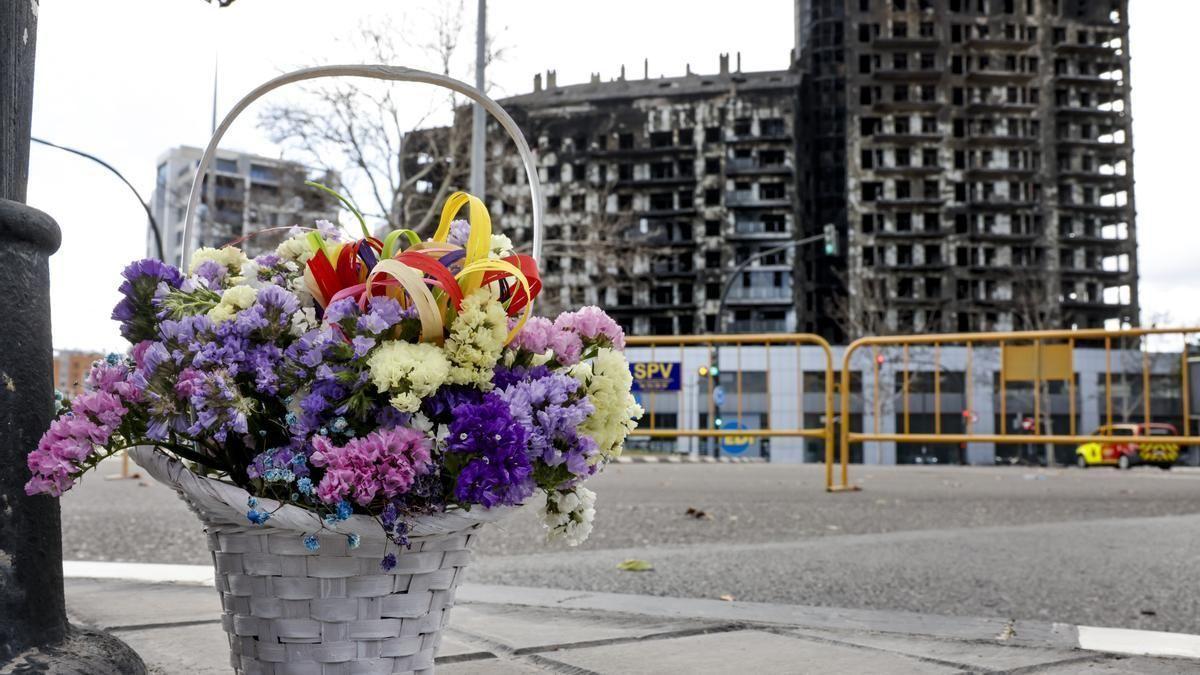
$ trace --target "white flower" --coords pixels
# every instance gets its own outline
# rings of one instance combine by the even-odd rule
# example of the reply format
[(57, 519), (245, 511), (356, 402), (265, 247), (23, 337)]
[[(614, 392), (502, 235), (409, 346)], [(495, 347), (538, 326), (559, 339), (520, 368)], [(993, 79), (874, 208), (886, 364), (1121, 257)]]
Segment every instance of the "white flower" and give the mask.
[(512, 241), (507, 236), (500, 234), (491, 234), (489, 258), (502, 258), (513, 254), (514, 248)]
[(307, 262), (313, 255), (312, 249), (304, 233), (285, 240), (276, 248), (276, 253), (282, 260), (303, 264)]
[(596, 462), (620, 456), (625, 438), (636, 426), (636, 421), (644, 412), (631, 393), (632, 377), (626, 359), (620, 351), (601, 347), (592, 363), (583, 362), (573, 366), (569, 374), (584, 383), (589, 401), (593, 404), (594, 410), (579, 428), (580, 432), (587, 434), (597, 442), (600, 452), (592, 457), (592, 461)]
[(548, 529), (547, 541), (562, 541), (570, 546), (577, 546), (587, 539), (593, 527), (595, 512), (594, 508), (596, 496), (594, 492), (582, 486), (577, 486), (569, 491), (560, 491), (556, 490), (548, 492), (545, 510), (542, 515), (544, 526)]
[(300, 337), (318, 326), (319, 322), (316, 317), (315, 309), (311, 307), (306, 307), (293, 313), (291, 317), (291, 324), (290, 331), (293, 336)]

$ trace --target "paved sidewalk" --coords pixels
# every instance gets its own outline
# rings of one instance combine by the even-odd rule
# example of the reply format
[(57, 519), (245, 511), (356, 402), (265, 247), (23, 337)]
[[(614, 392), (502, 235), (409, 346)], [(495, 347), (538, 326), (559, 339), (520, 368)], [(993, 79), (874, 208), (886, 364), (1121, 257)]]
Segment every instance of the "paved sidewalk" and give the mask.
[[(1200, 670), (1200, 658), (1200, 636), (1081, 627), (1066, 624), (798, 606), (466, 584), (460, 589), (456, 608), (437, 660), (442, 675), (530, 673), (591, 673), (866, 672), (909, 673), (994, 672), (1029, 673), (1192, 673)], [(101, 566), (92, 563), (67, 567), (67, 602), (73, 622), (109, 629), (140, 653), (153, 673), (229, 673), (226, 641), (218, 620), (220, 608), (217, 595), (194, 566)], [(95, 576), (191, 579), (190, 584), (76, 577)], [(1176, 655), (1181, 658), (1138, 656), (1145, 652)]]

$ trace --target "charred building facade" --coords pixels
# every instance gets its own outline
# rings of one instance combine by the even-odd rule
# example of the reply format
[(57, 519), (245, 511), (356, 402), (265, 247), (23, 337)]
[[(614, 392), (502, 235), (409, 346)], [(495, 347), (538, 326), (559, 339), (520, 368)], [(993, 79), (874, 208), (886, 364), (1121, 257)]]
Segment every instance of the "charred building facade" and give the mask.
[[(635, 334), (808, 331), (839, 341), (870, 333), (941, 332), (1111, 326), (1138, 322), (1128, 41), (1127, 0), (796, 0), (796, 44), (788, 70), (746, 73), (723, 56), (717, 74), (616, 80), (560, 87), (553, 72), (535, 79), (534, 92), (502, 100), (535, 147), (547, 196), (545, 268), (548, 310), (588, 303), (602, 304)], [(488, 201), (506, 231), (518, 233), (528, 223), (528, 194), (522, 169), (498, 126), (489, 133)], [(822, 234), (829, 224), (839, 235), (833, 256), (821, 244), (797, 246), (756, 261), (736, 276), (732, 269), (763, 251)], [(726, 282), (733, 282), (725, 304), (720, 300)]]
[(807, 251), (803, 308), (821, 307), (822, 298), (842, 298), (830, 312), (805, 313), (801, 328), (826, 334), (927, 331), (943, 332), (1137, 324), (1138, 318), (1126, 0), (804, 0), (798, 7), (798, 37), (804, 73), (803, 122), (810, 143), (801, 179), (810, 195), (802, 220), (815, 228), (830, 222), (846, 235), (841, 257), (823, 258)]
[[(718, 74), (667, 78), (619, 79), (571, 86), (557, 86), (555, 72), (535, 79), (534, 92), (502, 101), (535, 147), (547, 203), (543, 273), (550, 295), (543, 295), (543, 312), (590, 303), (602, 305), (633, 334), (683, 334), (708, 331), (773, 332), (796, 330), (795, 259), (790, 249), (755, 259), (731, 284), (722, 321), (721, 298), (734, 266), (797, 237), (799, 203), (796, 178), (798, 75), (792, 71), (743, 73), (722, 54)], [(495, 128), (489, 160), (489, 202), (504, 231), (521, 235), (528, 222), (529, 192), (519, 161)]]

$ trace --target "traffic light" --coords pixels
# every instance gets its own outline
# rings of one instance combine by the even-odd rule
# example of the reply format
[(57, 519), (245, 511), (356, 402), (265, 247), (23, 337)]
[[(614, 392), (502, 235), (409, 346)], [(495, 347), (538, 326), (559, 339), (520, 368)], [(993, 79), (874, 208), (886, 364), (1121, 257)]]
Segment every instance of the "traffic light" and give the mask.
[(839, 251), (838, 240), (836, 229), (833, 224), (826, 224), (823, 229), (824, 243), (824, 253), (827, 255), (837, 255)]
[(721, 417), (715, 417), (714, 420), (714, 428), (720, 429), (723, 425), (723, 421)]
[(700, 366), (697, 370), (699, 377), (705, 377), (709, 375), (710, 370), (708, 366)]
[(709, 367), (709, 372), (714, 378), (720, 376), (720, 370), (718, 366), (714, 365)]

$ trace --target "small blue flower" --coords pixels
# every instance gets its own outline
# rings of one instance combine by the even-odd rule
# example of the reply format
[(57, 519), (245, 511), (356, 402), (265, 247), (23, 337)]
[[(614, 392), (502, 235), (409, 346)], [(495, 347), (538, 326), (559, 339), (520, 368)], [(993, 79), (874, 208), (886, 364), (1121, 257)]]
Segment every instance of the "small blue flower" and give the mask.
[(311, 496), (313, 488), (312, 482), (309, 477), (302, 477), (297, 482), (297, 489), (300, 494), (307, 496)]
[(293, 412), (288, 412), (285, 416), (285, 420), (286, 424), (290, 427), (295, 425), (297, 421), (297, 415)]
[(361, 542), (359, 534), (354, 534), (352, 533), (347, 536), (348, 549), (353, 549), (358, 548)]
[(263, 473), (263, 478), (269, 482), (278, 482), (289, 483), (295, 480), (295, 474), (290, 470), (286, 469), (272, 468)]
[(258, 506), (258, 501), (256, 497), (250, 496), (247, 500), (247, 506), (253, 509)]
[(303, 542), (307, 550), (315, 552), (319, 549), (320, 545), (318, 537), (314, 534), (311, 534), (304, 537)]
[(347, 420), (343, 417), (339, 417), (335, 419), (331, 425), (335, 433), (344, 433), (349, 426)]
[(261, 525), (265, 523), (272, 516), (269, 512), (250, 509), (247, 513), (247, 518), (252, 524)]
[(396, 564), (396, 557), (394, 553), (388, 553), (382, 558), (380, 568), (386, 572), (395, 568)]
[(339, 520), (346, 520), (352, 515), (352, 505), (346, 500), (341, 500), (337, 506), (337, 515)]
[(116, 353), (109, 353), (106, 357), (106, 362), (110, 365), (117, 365), (119, 362), (121, 357)]

